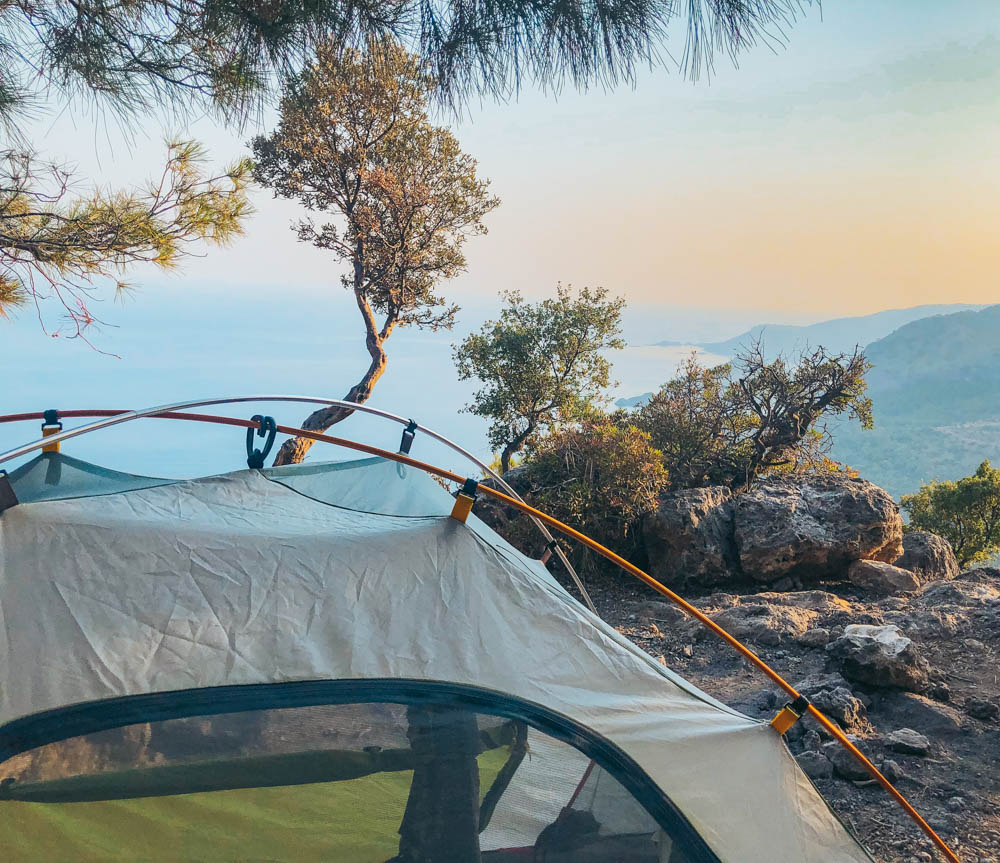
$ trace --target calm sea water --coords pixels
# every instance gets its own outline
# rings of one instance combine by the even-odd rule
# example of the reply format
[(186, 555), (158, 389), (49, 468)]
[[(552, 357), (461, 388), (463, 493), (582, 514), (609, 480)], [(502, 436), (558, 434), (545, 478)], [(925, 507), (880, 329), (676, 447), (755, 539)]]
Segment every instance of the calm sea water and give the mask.
[[(357, 313), (342, 297), (284, 304), (257, 297), (203, 298), (184, 290), (175, 304), (138, 300), (123, 309), (109, 309), (120, 326), (93, 333), (97, 347), (121, 355), (119, 360), (65, 339), (46, 338), (28, 314), (4, 328), (0, 351), (6, 371), (2, 412), (8, 413), (56, 408), (136, 408), (202, 397), (262, 394), (300, 394), (342, 396), (364, 371), (366, 360)], [(370, 403), (436, 429), (487, 460), (490, 456), (484, 420), (461, 412), (476, 384), (458, 381), (451, 359), (451, 346), (465, 331), (460, 327), (453, 333), (396, 332), (388, 342), (389, 366)], [(121, 470), (171, 476), (193, 476), (238, 469), (245, 465), (244, 433), (239, 430), (148, 419), (66, 443), (64, 452)], [(615, 354), (616, 398), (650, 391), (672, 375), (692, 348), (636, 346)], [(396, 449), (400, 428), (356, 415), (338, 427), (338, 434)], [(309, 410), (295, 405), (248, 404), (218, 410), (247, 417), (259, 412), (274, 414), (281, 423), (298, 424)], [(446, 448), (418, 438), (413, 453), (462, 472), (467, 468)], [(0, 425), (0, 446), (3, 450), (38, 436), (35, 424)], [(313, 458), (346, 458), (350, 454), (317, 445)], [(469, 314), (470, 328), (483, 319)]]

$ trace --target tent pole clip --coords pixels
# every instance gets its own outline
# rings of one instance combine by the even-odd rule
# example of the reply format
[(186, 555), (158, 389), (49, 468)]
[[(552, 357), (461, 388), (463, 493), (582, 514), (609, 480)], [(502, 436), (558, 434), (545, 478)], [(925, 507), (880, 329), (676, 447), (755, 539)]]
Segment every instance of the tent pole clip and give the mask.
[(553, 538), (545, 545), (540, 561), (541, 563), (546, 564), (551, 558), (558, 548), (558, 544), (557, 540)]
[[(264, 467), (264, 462), (271, 450), (274, 443), (277, 431), (276, 422), (272, 416), (254, 415), (250, 421), (257, 423), (257, 428), (247, 428), (246, 436), (247, 464), (249, 468), (259, 470)], [(266, 437), (263, 450), (253, 447), (255, 433), (260, 438)]]
[(793, 727), (798, 721), (808, 710), (810, 703), (808, 699), (804, 696), (800, 695), (793, 701), (785, 705), (782, 709), (774, 718), (770, 724), (779, 734), (783, 735)]
[(468, 477), (465, 481), (463, 487), (456, 497), (454, 506), (450, 517), (460, 522), (465, 523), (471, 511), (476, 499), (478, 491), (478, 481)]
[(19, 501), (11, 484), (6, 470), (0, 469), (0, 513), (17, 505)]
[(410, 451), (418, 426), (414, 420), (410, 419), (402, 434), (399, 450), (400, 454), (408, 455)]
[[(48, 437), (57, 433), (62, 430), (63, 426), (59, 418), (59, 411), (55, 409), (49, 409), (44, 411), (41, 429), (43, 437)], [(42, 447), (41, 452), (44, 453), (60, 452), (60, 443), (56, 442)]]

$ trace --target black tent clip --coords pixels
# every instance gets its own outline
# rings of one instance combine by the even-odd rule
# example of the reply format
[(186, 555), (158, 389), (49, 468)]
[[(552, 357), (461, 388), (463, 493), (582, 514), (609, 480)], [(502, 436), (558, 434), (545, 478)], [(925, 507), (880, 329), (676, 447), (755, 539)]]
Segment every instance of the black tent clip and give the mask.
[(546, 564), (551, 558), (558, 548), (558, 541), (554, 538), (545, 545), (542, 555), (540, 559), (541, 563)]
[(416, 422), (410, 419), (408, 424), (402, 433), (399, 449), (400, 454), (408, 455), (410, 451), (418, 426)]
[[(262, 470), (266, 458), (270, 452), (274, 443), (277, 431), (276, 422), (272, 416), (253, 415), (251, 421), (257, 423), (257, 428), (248, 428), (246, 435), (247, 464), (250, 469)], [(255, 433), (259, 437), (267, 437), (263, 450), (253, 447)]]

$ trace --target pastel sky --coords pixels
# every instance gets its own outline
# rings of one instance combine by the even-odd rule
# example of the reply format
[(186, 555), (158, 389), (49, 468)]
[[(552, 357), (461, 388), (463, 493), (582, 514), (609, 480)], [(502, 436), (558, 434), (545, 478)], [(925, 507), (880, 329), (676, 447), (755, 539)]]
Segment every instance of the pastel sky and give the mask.
[[(994, 0), (827, 0), (822, 9), (808, 8), (777, 51), (761, 47), (742, 56), (739, 69), (721, 58), (710, 81), (692, 83), (666, 68), (648, 71), (630, 88), (553, 96), (527, 90), (514, 103), (473, 105), (455, 126), (465, 149), (474, 154), (504, 203), (489, 219), (490, 234), (469, 244), (469, 270), (444, 291), (463, 306), (456, 334), (397, 333), (389, 346), (390, 366), (373, 403), (436, 426), (486, 453), (483, 423), (458, 411), (470, 390), (456, 385), (448, 345), (494, 310), (498, 290), (516, 287), (532, 297), (551, 293), (557, 281), (605, 286), (630, 301), (625, 333), (635, 348), (616, 362), (625, 396), (651, 389), (672, 375), (676, 356), (653, 357), (641, 345), (660, 340), (721, 340), (762, 321), (799, 323), (925, 303), (998, 303), (1000, 262), (1000, 21)], [(120, 361), (60, 339), (45, 339), (30, 311), (0, 326), (0, 359), (6, 366), (5, 412), (60, 406), (140, 406), (200, 396), (265, 391), (343, 394), (365, 366), (355, 307), (339, 286), (336, 267), (324, 254), (296, 242), (287, 226), (301, 212), (262, 193), (246, 236), (229, 248), (211, 250), (173, 276), (141, 271), (132, 278), (140, 290), (123, 306), (104, 302), (94, 308), (110, 324), (94, 341)], [(241, 156), (254, 128), (233, 134), (203, 118), (181, 129), (155, 121), (123, 129), (63, 109), (37, 122), (35, 139), (46, 155), (70, 159), (105, 183), (138, 182), (156, 170), (169, 132), (202, 138), (220, 164)], [(137, 470), (155, 470), (152, 448), (177, 455), (176, 430), (165, 429), (148, 438), (125, 433), (73, 451)], [(187, 448), (177, 470), (218, 470), (216, 456)], [(2, 442), (23, 440), (23, 430), (9, 430)], [(278, 419), (299, 420), (297, 408)]]
[[(988, 302), (998, 299), (1000, 187), (1000, 19), (991, 0), (944, 4), (927, 0), (832, 0), (805, 11), (776, 52), (761, 47), (741, 57), (739, 69), (721, 58), (710, 81), (689, 82), (670, 69), (644, 72), (634, 88), (550, 96), (529, 90), (513, 103), (472, 105), (455, 129), (504, 202), (489, 221), (491, 234), (470, 247), (470, 270), (448, 290), (467, 302), (513, 286), (533, 295), (549, 292), (556, 280), (604, 285), (639, 304), (772, 310), (780, 316), (806, 319), (933, 302)], [(182, 280), (220, 289), (308, 285), (323, 291), (337, 280), (327, 258), (297, 243), (287, 228), (297, 208), (259, 195), (257, 215), (243, 241), (186, 266)], [(72, 135), (74, 159), (110, 178), (130, 169), (136, 180), (156, 165), (163, 128), (137, 128), (131, 153), (114, 125), (98, 130), (65, 114), (46, 128), (54, 149)], [(205, 139), (220, 162), (237, 156), (253, 129), (234, 136), (203, 120), (179, 131)], [(146, 285), (165, 281), (157, 274), (148, 274)]]

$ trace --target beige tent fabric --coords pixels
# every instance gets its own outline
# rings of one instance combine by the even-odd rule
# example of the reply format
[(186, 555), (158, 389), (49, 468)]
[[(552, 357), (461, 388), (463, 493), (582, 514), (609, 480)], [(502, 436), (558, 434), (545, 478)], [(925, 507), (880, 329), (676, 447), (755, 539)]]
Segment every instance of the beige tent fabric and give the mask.
[[(450, 498), (442, 489), (424, 489), (424, 501), (441, 500), (441, 515), (380, 515), (356, 493), (352, 509), (323, 502), (258, 472), (245, 472), (101, 496), (20, 504), (0, 515), (0, 724), (53, 708), (117, 696), (226, 685), (326, 679), (399, 678), (443, 681), (482, 687), (543, 705), (603, 735), (634, 759), (677, 805), (724, 863), (789, 860), (799, 863), (860, 863), (871, 860), (836, 820), (772, 729), (725, 707), (667, 670), (578, 605), (537, 563), (530, 563), (481, 526), (464, 525), (446, 517)], [(387, 480), (376, 464), (370, 492), (375, 502)], [(396, 472), (399, 483), (417, 480)]]

